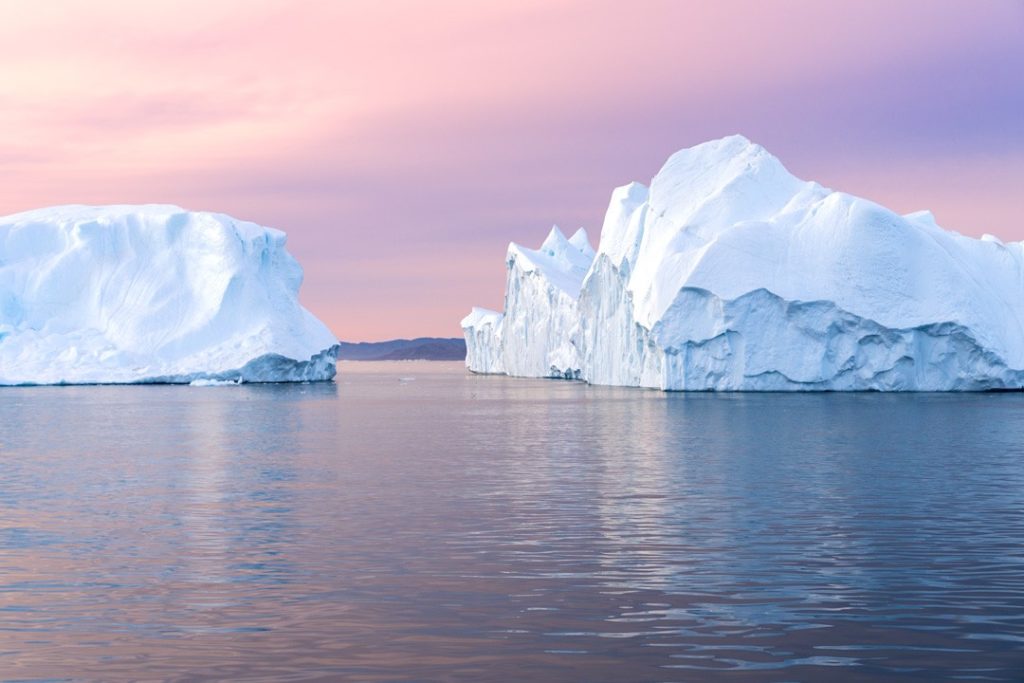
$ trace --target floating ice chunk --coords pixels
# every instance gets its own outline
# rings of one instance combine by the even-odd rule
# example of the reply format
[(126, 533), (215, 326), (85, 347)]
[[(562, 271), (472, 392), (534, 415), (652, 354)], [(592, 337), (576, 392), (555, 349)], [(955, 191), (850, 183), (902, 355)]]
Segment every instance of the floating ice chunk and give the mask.
[(233, 386), (241, 383), (239, 380), (227, 380), (205, 379), (195, 379), (188, 383), (191, 386), (201, 387), (220, 386)]

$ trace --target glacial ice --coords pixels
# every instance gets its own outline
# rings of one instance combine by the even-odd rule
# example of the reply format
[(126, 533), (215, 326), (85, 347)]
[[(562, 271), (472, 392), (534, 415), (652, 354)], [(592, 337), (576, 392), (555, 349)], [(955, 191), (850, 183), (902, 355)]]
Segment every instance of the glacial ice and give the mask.
[(0, 384), (188, 383), (265, 382), (328, 380), (335, 375), (336, 337), (297, 301), (303, 270), (285, 249), (285, 233), (217, 213), (189, 212), (173, 206), (147, 205), (143, 206), (65, 206), (36, 210), (0, 218)]
[(946, 391), (1024, 388), (1024, 243), (1006, 243), (987, 235), (979, 240), (941, 229), (928, 211), (902, 216), (872, 202), (794, 178), (768, 151), (738, 135), (681, 150), (670, 158), (648, 187), (635, 182), (614, 190), (595, 254), (582, 235), (567, 241), (556, 228), (537, 252), (513, 244), (508, 248), (505, 313), (476, 309), (462, 321), (467, 343), (467, 366), (474, 372), (533, 377), (578, 378), (594, 384), (637, 386), (674, 390), (837, 390)]

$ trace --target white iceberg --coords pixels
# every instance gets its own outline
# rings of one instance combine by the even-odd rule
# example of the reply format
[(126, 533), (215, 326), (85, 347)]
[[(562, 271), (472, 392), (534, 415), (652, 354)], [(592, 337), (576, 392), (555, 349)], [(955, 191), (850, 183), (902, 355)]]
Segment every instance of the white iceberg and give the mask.
[(90, 207), (66, 206), (36, 210), (0, 218), (0, 384), (191, 383), (308, 381), (331, 379), (335, 374), (336, 337), (297, 301), (303, 270), (285, 249), (285, 233), (215, 213), (185, 211), (172, 205)]
[(467, 341), (467, 367), (475, 372), (537, 377), (571, 377), (597, 384), (651, 387), (667, 390), (886, 390), (931, 391), (1014, 389), (1024, 388), (1024, 245), (989, 237), (978, 240), (940, 229), (927, 211), (901, 216), (874, 203), (794, 178), (774, 156), (739, 135), (685, 149), (672, 156), (647, 188), (635, 182), (614, 191), (594, 258), (584, 240), (574, 254), (555, 231), (539, 252), (562, 255), (539, 260), (535, 252), (510, 245), (505, 314), (476, 310), (462, 321)]

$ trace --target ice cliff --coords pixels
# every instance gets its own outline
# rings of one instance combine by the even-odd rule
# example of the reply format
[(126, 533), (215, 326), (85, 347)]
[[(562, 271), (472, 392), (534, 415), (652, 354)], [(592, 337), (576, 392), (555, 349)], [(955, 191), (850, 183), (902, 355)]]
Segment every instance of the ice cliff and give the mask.
[(467, 367), (476, 372), (523, 376), (577, 378), (596, 384), (639, 386), (675, 390), (892, 390), (925, 391), (1016, 389), (1024, 388), (1024, 246), (987, 236), (978, 240), (940, 229), (927, 211), (902, 216), (874, 203), (794, 178), (774, 156), (739, 135), (681, 150), (670, 158), (648, 187), (635, 183), (614, 190), (595, 255), (581, 232), (568, 241), (556, 229), (536, 252), (511, 244), (507, 258), (508, 274), (504, 314), (476, 309), (462, 321), (467, 343)]
[(53, 384), (171, 382), (175, 383), (260, 382), (324, 380), (334, 377), (337, 340), (324, 325), (300, 305), (297, 298), (303, 270), (285, 248), (285, 233), (219, 214), (185, 211), (171, 205), (91, 207), (69, 206), (42, 209), (0, 218), (0, 384)]

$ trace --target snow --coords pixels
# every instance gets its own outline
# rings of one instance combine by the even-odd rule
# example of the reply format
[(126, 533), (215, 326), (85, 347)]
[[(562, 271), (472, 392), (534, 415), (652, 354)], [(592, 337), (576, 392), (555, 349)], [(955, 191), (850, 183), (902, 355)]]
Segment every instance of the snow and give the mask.
[(136, 206), (62, 206), (36, 210), (0, 218), (0, 384), (59, 384), (160, 382), (210, 384), (224, 383), (323, 380), (334, 377), (336, 337), (297, 301), (303, 270), (285, 249), (285, 233), (215, 213), (185, 211), (172, 205)]
[(509, 246), (508, 259), (515, 260), (523, 273), (537, 272), (550, 284), (573, 297), (578, 295), (583, 279), (593, 260), (595, 254), (589, 243), (585, 230), (581, 228), (568, 240), (557, 226), (553, 226), (549, 234), (539, 249), (532, 250), (513, 243)]
[(504, 314), (475, 307), (462, 322), (467, 342), (467, 363), (477, 372), (535, 376), (578, 377), (579, 361), (575, 347), (570, 343), (570, 334), (577, 321), (576, 304), (584, 279), (594, 258), (594, 252), (583, 229), (579, 230), (568, 240), (556, 225), (538, 250), (532, 250), (513, 243), (509, 246), (506, 259), (509, 275)]
[(539, 251), (549, 255), (546, 261), (520, 246), (510, 245), (505, 313), (472, 314), (462, 321), (469, 347), (466, 364), (472, 371), (538, 377), (572, 377), (599, 384), (642, 386), (673, 390), (966, 390), (1024, 387), (1024, 245), (987, 236), (978, 241), (940, 228), (927, 210), (902, 216), (872, 202), (794, 178), (768, 151), (738, 135), (680, 151), (671, 157), (647, 188), (635, 182), (614, 190), (595, 255), (587, 247), (568, 253), (554, 230)]

